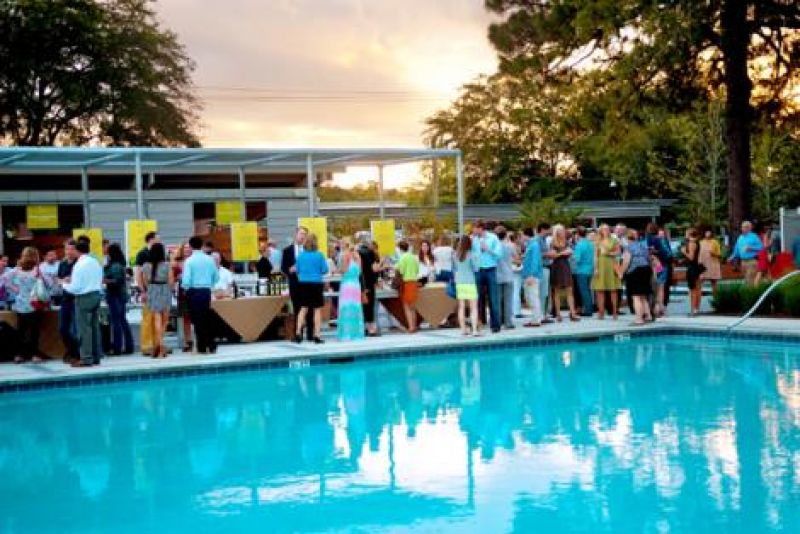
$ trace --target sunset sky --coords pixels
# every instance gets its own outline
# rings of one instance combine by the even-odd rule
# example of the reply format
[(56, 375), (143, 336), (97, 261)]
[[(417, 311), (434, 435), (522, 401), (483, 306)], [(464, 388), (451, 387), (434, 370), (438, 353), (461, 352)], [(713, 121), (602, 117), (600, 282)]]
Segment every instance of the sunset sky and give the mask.
[[(421, 147), (424, 118), (456, 97), (459, 87), (482, 73), (494, 72), (496, 59), (486, 37), (490, 17), (480, 0), (235, 0), (201, 3), (196, 0), (160, 0), (156, 5), (164, 25), (177, 33), (196, 63), (195, 82), (203, 104), (201, 138), (204, 146), (276, 147)], [(404, 185), (416, 171), (413, 166), (386, 172), (387, 186)], [(342, 176), (337, 182), (347, 184), (375, 175), (373, 169)]]

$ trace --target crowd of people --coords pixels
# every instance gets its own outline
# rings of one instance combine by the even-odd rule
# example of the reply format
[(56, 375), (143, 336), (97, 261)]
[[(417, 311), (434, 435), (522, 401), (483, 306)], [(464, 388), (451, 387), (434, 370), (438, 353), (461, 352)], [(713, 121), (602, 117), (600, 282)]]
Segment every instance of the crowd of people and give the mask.
[[(327, 261), (307, 229), (298, 227), (293, 244), (283, 252), (282, 270), (290, 279), (290, 293), (295, 309), (299, 311), (294, 340), (322, 343), (318, 329), (320, 308), (324, 305), (324, 276), (329, 273), (343, 274), (338, 300), (338, 338), (349, 340), (375, 334), (375, 283), (382, 278), (398, 292), (404, 309), (406, 331), (413, 333), (418, 329), (415, 307), (419, 288), (432, 281), (448, 283), (450, 295), (458, 300), (458, 324), (464, 335), (481, 335), (487, 329), (494, 333), (516, 327), (515, 319), (522, 318), (523, 306), (530, 309), (530, 319), (523, 326), (534, 327), (567, 319), (574, 322), (596, 315), (601, 321), (609, 313), (614, 320), (628, 307), (637, 326), (665, 315), (676, 262), (685, 265), (692, 315), (699, 313), (702, 287), (707, 280), (714, 288), (721, 278), (722, 246), (709, 230), (701, 240), (698, 231), (690, 227), (680, 248), (674, 251), (667, 231), (650, 222), (642, 231), (619, 224), (612, 228), (604, 224), (593, 230), (545, 224), (513, 233), (501, 225), (479, 221), (473, 222), (471, 232), (452, 241), (444, 235), (434, 244), (425, 239), (399, 241), (395, 251), (378, 251), (377, 244), (366, 239), (354, 247), (349, 240), (340, 240), (330, 248)], [(746, 271), (752, 254), (758, 254), (753, 245), (742, 248), (734, 260), (741, 260)]]
[[(339, 239), (329, 247), (303, 227), (297, 229), (291, 243), (281, 251), (272, 240), (261, 243), (259, 260), (248, 266), (260, 279), (282, 274), (287, 282), (295, 320), (292, 333), (295, 342), (323, 343), (321, 311), (326, 301), (325, 286), (334, 285), (333, 312), (339, 341), (356, 340), (379, 335), (376, 321), (377, 289), (384, 283), (398, 292), (403, 308), (407, 333), (418, 330), (416, 306), (419, 288), (431, 282), (445, 282), (449, 296), (458, 300), (457, 322), (463, 334), (473, 336), (515, 328), (525, 306), (530, 312), (523, 326), (533, 328), (549, 323), (591, 317), (616, 319), (629, 308), (635, 325), (642, 325), (666, 314), (675, 265), (683, 265), (690, 296), (690, 314), (699, 313), (703, 284), (708, 281), (713, 289), (722, 277), (723, 247), (710, 230), (687, 229), (683, 243), (674, 249), (667, 231), (653, 223), (640, 230), (620, 225), (591, 228), (544, 224), (514, 232), (502, 226), (478, 220), (471, 225), (471, 232), (458, 236), (441, 235), (437, 241), (401, 239), (394, 250), (382, 252), (366, 232), (353, 239)], [(212, 299), (236, 296), (236, 281), (229, 264), (211, 244), (195, 236), (169, 253), (156, 232), (149, 232), (131, 270), (119, 243), (104, 243), (104, 258), (91, 256), (89, 239), (85, 237), (65, 242), (63, 260), (51, 249), (41, 258), (36, 248), (26, 247), (12, 270), (6, 256), (0, 256), (0, 305), (16, 311), (20, 342), (15, 362), (42, 361), (38, 343), (43, 311), (55, 303), (59, 310), (59, 329), (66, 351), (63, 361), (75, 366), (97, 365), (103, 355), (132, 354), (136, 347), (127, 316), (132, 288), (143, 307), (139, 344), (142, 354), (160, 359), (172, 352), (163, 342), (172, 310), (177, 312), (184, 352), (211, 353), (216, 351), (217, 333), (210, 310)], [(728, 259), (740, 264), (746, 283), (757, 284), (768, 275), (774, 242), (768, 229), (757, 231), (746, 221)], [(98, 321), (101, 300), (107, 303), (111, 341), (103, 351)], [(336, 282), (329, 285), (327, 275), (336, 275)]]

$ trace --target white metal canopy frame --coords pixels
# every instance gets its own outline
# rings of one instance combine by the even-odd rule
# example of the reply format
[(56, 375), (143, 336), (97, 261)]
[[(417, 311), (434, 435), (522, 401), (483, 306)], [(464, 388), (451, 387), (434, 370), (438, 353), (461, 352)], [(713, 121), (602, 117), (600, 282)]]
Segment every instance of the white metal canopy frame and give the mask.
[[(463, 233), (464, 226), (464, 183), (462, 152), (456, 149), (392, 148), (381, 149), (271, 148), (171, 148), (137, 147), (0, 147), (0, 175), (44, 174), (80, 176), (85, 223), (90, 224), (88, 177), (90, 173), (104, 175), (133, 175), (135, 179), (137, 213), (140, 218), (145, 218), (145, 197), (143, 176), (147, 173), (230, 174), (238, 176), (241, 203), (245, 202), (246, 172), (305, 172), (310, 217), (317, 215), (316, 172), (338, 172), (349, 166), (372, 166), (378, 168), (379, 211), (382, 219), (385, 214), (385, 203), (383, 197), (383, 172), (385, 167), (426, 160), (455, 159), (456, 169), (458, 228)], [(438, 175), (434, 163), (434, 180)]]

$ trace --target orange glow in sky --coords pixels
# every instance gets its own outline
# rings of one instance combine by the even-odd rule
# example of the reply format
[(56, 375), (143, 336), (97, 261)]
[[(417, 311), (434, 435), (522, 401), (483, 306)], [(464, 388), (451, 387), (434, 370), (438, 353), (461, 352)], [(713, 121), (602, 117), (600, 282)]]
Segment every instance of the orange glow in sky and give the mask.
[[(480, 74), (494, 72), (497, 59), (486, 37), (490, 16), (484, 9), (482, 0), (318, 0), (228, 0), (224, 2), (203, 2), (200, 10), (196, 0), (161, 0), (155, 5), (165, 26), (176, 32), (196, 64), (195, 81), (203, 105), (200, 134), (204, 147), (420, 147), (425, 118), (454, 99), (462, 85)], [(400, 169), (386, 169), (386, 187), (397, 187), (413, 182), (418, 166), (407, 165)], [(346, 185), (360, 182), (375, 171), (358, 169), (337, 177), (337, 183)]]

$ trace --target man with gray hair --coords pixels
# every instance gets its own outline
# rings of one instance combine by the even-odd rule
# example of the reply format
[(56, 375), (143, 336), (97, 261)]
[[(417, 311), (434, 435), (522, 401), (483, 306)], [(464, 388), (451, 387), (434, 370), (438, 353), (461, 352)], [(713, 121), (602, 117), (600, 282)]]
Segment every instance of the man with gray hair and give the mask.
[(73, 268), (72, 273), (62, 289), (75, 297), (76, 309), (76, 321), (78, 328), (80, 343), (80, 359), (71, 363), (72, 367), (85, 367), (93, 365), (99, 365), (102, 355), (99, 320), (99, 310), (102, 298), (103, 271), (102, 267), (96, 259), (90, 255), (90, 240), (83, 237), (77, 240), (76, 247), (79, 256)]
[(762, 249), (763, 245), (758, 235), (752, 231), (754, 227), (750, 221), (744, 221), (741, 226), (742, 233), (737, 239), (732, 253), (729, 259), (730, 263), (740, 262), (746, 283), (751, 286), (755, 286), (758, 271), (757, 266), (757, 258), (759, 253)]
[(218, 271), (218, 280), (213, 289), (214, 297), (217, 298), (226, 298), (234, 296), (234, 288), (235, 284), (233, 274), (225, 265), (225, 264), (220, 253), (215, 251), (211, 253), (211, 257), (213, 260)]

